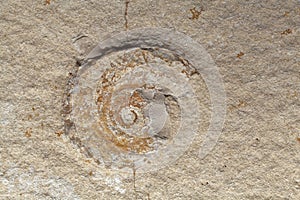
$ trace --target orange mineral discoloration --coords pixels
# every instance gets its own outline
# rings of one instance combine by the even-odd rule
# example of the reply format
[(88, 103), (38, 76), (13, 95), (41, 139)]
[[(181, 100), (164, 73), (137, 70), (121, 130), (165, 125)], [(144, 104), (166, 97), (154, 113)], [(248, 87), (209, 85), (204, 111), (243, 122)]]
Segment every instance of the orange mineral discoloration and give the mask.
[(191, 14), (192, 12), (192, 17), (188, 18), (194, 20), (195, 19), (199, 19), (200, 14), (201, 16), (202, 11), (204, 11), (204, 10), (202, 7), (200, 11), (196, 10), (196, 7), (195, 7), (191, 9), (190, 10)]
[(241, 59), (241, 57), (245, 55), (245, 53), (241, 52), (237, 54), (237, 58)]
[[(98, 91), (97, 104), (100, 117), (99, 123), (102, 129), (101, 134), (103, 134), (104, 138), (110, 141), (116, 146), (124, 151), (128, 151), (138, 153), (145, 153), (152, 150), (151, 144), (153, 143), (153, 139), (150, 137), (139, 137), (127, 134), (119, 128), (117, 123), (113, 117), (119, 114), (113, 112), (111, 102), (112, 95), (114, 91), (114, 85), (121, 77), (121, 75), (117, 76), (113, 75), (115, 69), (109, 69), (102, 74), (101, 81)], [(145, 101), (140, 94), (135, 90), (129, 99), (129, 105), (140, 108), (146, 105)], [(137, 66), (134, 62), (128, 62), (122, 69), (121, 67), (120, 73), (130, 70)], [(137, 114), (133, 112), (135, 116), (134, 123), (137, 119), (138, 118)], [(114, 127), (113, 131), (110, 127)], [(113, 74), (112, 76), (109, 74)]]
[(117, 146), (125, 151), (129, 151), (139, 153), (145, 153), (153, 149), (150, 145), (153, 141), (153, 139), (149, 137), (147, 138), (129, 137), (128, 138), (124, 132), (121, 133), (124, 134), (120, 137), (113, 137), (111, 141)]
[(130, 112), (133, 113), (135, 117), (134, 118), (133, 123), (136, 123), (137, 121), (138, 115), (133, 111)]
[(292, 30), (291, 29), (288, 29), (284, 30), (282, 33), (281, 31), (281, 35), (287, 35), (292, 33)]
[(242, 108), (247, 106), (247, 103), (243, 100), (239, 100), (238, 104), (234, 105), (233, 104), (229, 106), (229, 110), (231, 111)]
[(290, 13), (291, 12), (287, 12), (287, 10), (283, 15), (284, 17), (288, 17)]
[(62, 130), (58, 130), (60, 131), (56, 131), (55, 133), (59, 138), (64, 132)]
[(146, 104), (146, 102), (145, 101), (137, 91), (134, 91), (131, 97), (130, 96), (130, 100), (129, 104), (135, 107), (141, 108), (145, 106)]
[(26, 130), (24, 135), (28, 138), (31, 137), (32, 133), (32, 129), (30, 128)]
[(193, 68), (188, 64), (183, 66), (185, 66), (185, 69), (184, 69), (180, 72), (184, 74), (189, 78), (195, 74), (199, 73), (197, 72), (198, 71)]
[(45, 4), (48, 5), (51, 3), (51, 0), (45, 0)]

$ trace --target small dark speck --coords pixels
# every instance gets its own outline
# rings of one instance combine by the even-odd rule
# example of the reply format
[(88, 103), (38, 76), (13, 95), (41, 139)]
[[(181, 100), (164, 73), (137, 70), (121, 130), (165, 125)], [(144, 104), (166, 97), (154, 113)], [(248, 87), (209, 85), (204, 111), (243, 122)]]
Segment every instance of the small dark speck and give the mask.
[(282, 33), (281, 31), (281, 35), (287, 35), (292, 33), (292, 30), (291, 29), (288, 29), (284, 30)]
[(153, 136), (164, 140), (168, 139), (168, 137), (161, 135), (155, 135)]
[(243, 54), (245, 53), (241, 52), (237, 54), (237, 58), (239, 58), (239, 59), (243, 56), (245, 55)]
[(194, 8), (190, 9), (190, 11), (192, 15), (193, 16), (188, 18), (193, 20), (195, 19), (198, 19), (202, 12), (203, 11), (205, 10), (203, 9), (202, 7), (200, 11), (196, 10), (195, 6)]
[(78, 66), (78, 67), (82, 65), (83, 61), (82, 59), (76, 59), (76, 66)]

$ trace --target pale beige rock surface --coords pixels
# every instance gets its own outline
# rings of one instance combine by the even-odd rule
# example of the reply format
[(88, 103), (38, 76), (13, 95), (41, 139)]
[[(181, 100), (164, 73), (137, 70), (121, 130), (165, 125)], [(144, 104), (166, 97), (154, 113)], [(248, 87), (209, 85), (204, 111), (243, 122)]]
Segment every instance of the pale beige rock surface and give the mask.
[[(115, 1), (73, 1), (51, 0), (49, 5), (42, 1), (24, 1), (10, 0), (0, 2), (0, 173), (0, 199), (300, 199), (300, 59), (300, 28), (300, 1), (217, 1), (133, 0), (126, 4), (125, 0)], [(202, 45), (212, 57), (218, 67), (224, 82), (227, 96), (227, 114), (222, 134), (214, 150), (204, 159), (198, 159), (198, 151), (209, 122), (205, 121), (187, 152), (174, 163), (163, 169), (145, 174), (122, 174), (110, 172), (99, 167), (95, 162), (84, 155), (68, 141), (63, 132), (64, 118), (62, 114), (63, 100), (67, 82), (76, 64), (76, 60), (83, 58), (91, 47), (110, 35), (126, 30), (126, 23), (128, 29), (147, 27), (161, 27), (174, 29), (191, 37)], [(74, 38), (81, 35), (88, 36), (74, 42)]]

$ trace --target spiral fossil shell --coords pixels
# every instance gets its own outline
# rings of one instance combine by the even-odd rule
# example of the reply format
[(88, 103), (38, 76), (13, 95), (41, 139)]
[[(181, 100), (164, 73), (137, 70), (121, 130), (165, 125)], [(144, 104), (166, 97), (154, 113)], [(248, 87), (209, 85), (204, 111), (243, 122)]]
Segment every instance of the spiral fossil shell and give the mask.
[[(70, 139), (88, 156), (93, 158), (99, 164), (114, 169), (125, 171), (135, 168), (141, 171), (151, 171), (162, 167), (177, 159), (186, 149), (192, 141), (198, 129), (199, 113), (199, 107), (195, 92), (189, 81), (190, 76), (197, 73), (203, 75), (206, 83), (215, 86), (210, 92), (211, 97), (218, 106), (222, 104), (216, 98), (218, 92), (222, 92), (216, 83), (219, 79), (218, 74), (214, 72), (213, 62), (204, 49), (187, 36), (165, 29), (148, 28), (134, 30), (118, 34), (102, 42), (87, 56), (86, 63), (80, 67), (76, 75), (70, 80), (68, 97), (66, 103), (69, 110), (66, 116), (66, 132)], [(212, 148), (208, 144), (216, 139), (216, 133), (211, 132), (210, 137), (206, 142), (207, 149)], [(211, 120), (218, 129), (222, 120)], [(223, 111), (214, 105), (213, 111)]]

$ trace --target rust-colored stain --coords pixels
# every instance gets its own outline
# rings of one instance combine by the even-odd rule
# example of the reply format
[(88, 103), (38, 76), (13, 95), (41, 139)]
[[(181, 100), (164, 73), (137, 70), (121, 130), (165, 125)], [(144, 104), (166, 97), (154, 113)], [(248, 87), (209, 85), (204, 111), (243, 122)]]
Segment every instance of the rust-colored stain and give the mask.
[(24, 135), (28, 138), (32, 136), (32, 129), (30, 128), (27, 130), (26, 130)]
[(134, 91), (131, 97), (130, 96), (130, 100), (129, 104), (135, 107), (141, 108), (145, 106), (146, 104), (145, 100), (143, 99), (139, 93), (140, 92)]
[(291, 29), (288, 29), (284, 30), (282, 33), (281, 31), (281, 35), (287, 35), (292, 33), (292, 30)]
[[(101, 110), (99, 107), (100, 118), (102, 122), (102, 127), (104, 130), (106, 138), (112, 142), (118, 147), (124, 150), (125, 151), (132, 151), (138, 153), (143, 153), (147, 152), (153, 148), (149, 146), (153, 141), (153, 139), (149, 137), (143, 138), (135, 137), (127, 134), (119, 129), (116, 129), (113, 133), (110, 129), (108, 125), (107, 114), (111, 115), (112, 111), (109, 110), (110, 106), (110, 98), (108, 98), (103, 102), (97, 102), (99, 103), (103, 106)], [(110, 122), (115, 128), (116, 126), (115, 121), (111, 120)]]
[(147, 55), (147, 51), (142, 50), (144, 51), (142, 51), (142, 55), (143, 57), (145, 62), (148, 63)]
[(291, 12), (285, 12), (283, 16), (285, 17), (289, 16), (289, 13)]
[(300, 142), (300, 137), (299, 138), (298, 136), (297, 141)]
[(245, 55), (243, 52), (241, 52), (237, 54), (237, 58), (241, 59), (241, 57)]
[(240, 99), (237, 105), (231, 105), (229, 106), (229, 110), (232, 111), (236, 109), (242, 108), (248, 105), (247, 104), (245, 101), (241, 100)]
[(61, 131), (56, 131), (55, 133), (59, 138), (63, 133), (63, 131), (59, 130)]
[(192, 12), (192, 17), (188, 18), (194, 20), (195, 19), (199, 19), (200, 14), (201, 16), (202, 11), (204, 11), (202, 7), (200, 11), (196, 10), (196, 7), (195, 7), (191, 9), (190, 10), (191, 14)]
[(185, 74), (189, 79), (192, 75), (197, 74), (198, 74), (197, 70), (191, 66), (191, 65), (186, 59), (179, 57), (175, 58), (180, 62), (182, 63), (185, 68), (185, 69), (182, 70), (181, 73)]
[[(102, 74), (100, 86), (97, 91), (98, 95), (97, 102), (101, 126), (103, 130), (103, 134), (105, 138), (113, 143), (124, 151), (129, 151), (139, 153), (145, 153), (150, 151), (154, 148), (150, 145), (155, 141), (150, 137), (139, 137), (127, 134), (119, 128), (117, 128), (113, 131), (109, 128), (110, 126), (117, 127), (117, 122), (112, 117), (116, 115), (112, 109), (111, 111), (111, 99), (114, 89), (113, 90), (114, 85), (121, 77), (121, 75), (109, 76), (110, 74), (114, 74), (115, 70), (116, 69), (112, 68), (106, 71)], [(129, 98), (129, 106), (140, 108), (145, 105), (145, 101), (139, 93), (135, 91)], [(121, 74), (138, 66), (137, 63), (124, 59), (123, 62), (126, 62), (119, 66), (118, 73)], [(145, 56), (140, 53), (136, 52), (135, 56)]]
[(28, 115), (28, 120), (31, 120), (33, 117), (33, 115), (31, 114)]
[(51, 3), (51, 0), (45, 0), (45, 4), (48, 5)]

